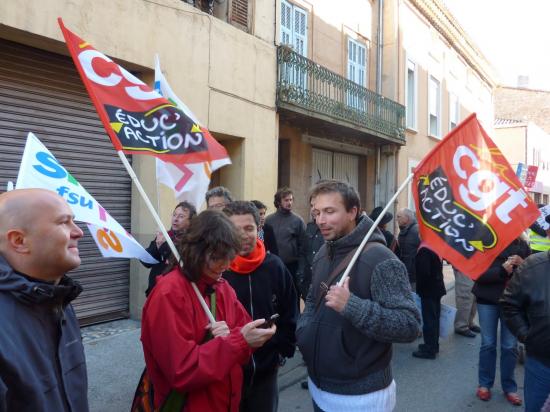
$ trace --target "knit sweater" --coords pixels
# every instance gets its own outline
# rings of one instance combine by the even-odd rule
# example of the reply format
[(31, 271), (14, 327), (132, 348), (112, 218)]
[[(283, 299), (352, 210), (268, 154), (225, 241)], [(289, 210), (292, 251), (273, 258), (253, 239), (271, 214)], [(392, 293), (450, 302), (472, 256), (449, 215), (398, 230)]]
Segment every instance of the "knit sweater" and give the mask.
[(387, 387), (392, 381), (391, 366), (392, 342), (411, 342), (418, 336), (420, 316), (413, 301), (406, 268), (389, 249), (385, 247), (382, 234), (377, 229), (371, 238), (376, 244), (363, 251), (350, 273), (350, 297), (342, 312), (338, 313), (325, 305), (324, 298), (316, 309), (317, 294), (321, 292), (319, 286), (350, 251), (357, 247), (372, 224), (368, 217), (363, 217), (351, 233), (335, 241), (327, 242), (319, 251), (313, 265), (314, 278), (306, 302), (304, 311), (298, 322), (297, 333), (298, 344), (308, 367), (308, 374), (318, 388), (326, 392), (345, 395), (354, 395), (370, 393)]

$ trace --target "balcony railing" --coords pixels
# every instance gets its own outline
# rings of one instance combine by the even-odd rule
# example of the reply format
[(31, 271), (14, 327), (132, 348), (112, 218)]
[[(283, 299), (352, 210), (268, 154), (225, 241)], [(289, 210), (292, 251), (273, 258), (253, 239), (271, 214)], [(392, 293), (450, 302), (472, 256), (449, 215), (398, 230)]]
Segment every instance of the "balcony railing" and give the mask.
[(285, 103), (351, 123), (389, 137), (400, 139), (404, 142), (405, 118), (405, 107), (333, 72), (307, 58), (302, 56), (286, 46), (279, 46), (277, 54), (278, 64), (277, 104)]

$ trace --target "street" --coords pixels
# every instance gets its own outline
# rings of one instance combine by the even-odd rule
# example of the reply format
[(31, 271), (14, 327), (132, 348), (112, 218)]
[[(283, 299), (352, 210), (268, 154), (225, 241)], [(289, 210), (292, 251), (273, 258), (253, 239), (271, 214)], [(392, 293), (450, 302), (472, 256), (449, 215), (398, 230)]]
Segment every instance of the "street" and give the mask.
[[(395, 412), (439, 412), (488, 411), (509, 412), (523, 410), (509, 404), (505, 399), (500, 388), (497, 365), (497, 377), (493, 391), (493, 398), (488, 402), (481, 402), (475, 395), (477, 384), (477, 364), (480, 340), (479, 336), (473, 339), (452, 334), (448, 339), (440, 341), (440, 352), (437, 360), (428, 360), (413, 358), (411, 354), (421, 340), (408, 344), (394, 344), (394, 353), (392, 363), (394, 378), (397, 384), (397, 404)], [(279, 412), (292, 412), (296, 411), (309, 412), (313, 411), (308, 391), (301, 389), (299, 383), (288, 388), (281, 393), (279, 408)], [(516, 378), (521, 396), (523, 388), (523, 366), (519, 365), (516, 369)], [(443, 298), (443, 302), (454, 306), (454, 289)]]
[[(420, 341), (409, 344), (394, 345), (393, 368), (394, 378), (397, 384), (397, 412), (414, 411), (431, 412), (492, 411), (505, 412), (522, 410), (508, 404), (501, 392), (498, 382), (498, 371), (492, 399), (488, 402), (479, 401), (474, 394), (477, 384), (477, 362), (480, 338), (471, 339), (452, 334), (448, 339), (441, 341), (439, 357), (435, 360), (414, 359), (411, 354)], [(139, 323), (130, 319), (102, 325), (88, 327), (83, 329), (88, 367), (90, 408), (92, 412), (118, 412), (128, 410), (144, 363), (139, 338)], [(312, 411), (311, 401), (307, 390), (301, 389), (300, 383), (305, 375), (305, 369), (300, 363), (300, 359), (296, 357), (281, 370), (279, 382), (281, 386), (279, 412)], [(522, 396), (523, 382), (523, 368), (520, 364), (516, 370), (516, 377)], [(442, 301), (454, 306), (454, 294), (452, 289)]]

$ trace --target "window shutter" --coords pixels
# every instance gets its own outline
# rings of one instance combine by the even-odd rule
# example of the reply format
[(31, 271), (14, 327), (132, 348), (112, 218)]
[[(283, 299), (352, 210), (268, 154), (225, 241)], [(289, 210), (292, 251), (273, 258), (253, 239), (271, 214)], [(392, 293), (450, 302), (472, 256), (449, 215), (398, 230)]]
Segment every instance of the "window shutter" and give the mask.
[(292, 8), (290, 4), (283, 0), (281, 2), (281, 44), (292, 45)]
[(232, 0), (231, 7), (231, 22), (236, 23), (242, 26), (248, 30), (248, 0)]
[(294, 7), (293, 10), (294, 19), (293, 23), (294, 45), (295, 51), (301, 55), (307, 57), (307, 13), (303, 10), (297, 7)]
[(364, 87), (365, 86), (366, 64), (366, 48), (361, 44), (351, 39), (348, 39), (348, 79)]

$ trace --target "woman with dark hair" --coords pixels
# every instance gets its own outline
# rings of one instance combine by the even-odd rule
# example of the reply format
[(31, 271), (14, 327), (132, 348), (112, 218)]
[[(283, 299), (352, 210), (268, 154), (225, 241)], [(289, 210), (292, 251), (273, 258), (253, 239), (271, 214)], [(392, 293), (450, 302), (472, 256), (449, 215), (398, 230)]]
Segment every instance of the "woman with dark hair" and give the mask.
[[(181, 255), (182, 267), (177, 265), (168, 273), (159, 279), (143, 308), (141, 337), (147, 371), (154, 388), (154, 407), (159, 409), (168, 403), (180, 405), (175, 409), (190, 412), (219, 411), (238, 411), (242, 384), (242, 368), (248, 361), (253, 349), (260, 347), (275, 334), (276, 327), (260, 328), (266, 319), (261, 319), (251, 322), (248, 314), (239, 302), (232, 287), (220, 277), (240, 249), (240, 237), (231, 221), (218, 211), (206, 210), (193, 219), (189, 228), (178, 244), (178, 251)], [(217, 321), (210, 325), (208, 318), (201, 306), (191, 282), (195, 283)]]
[[(167, 267), (170, 258), (172, 254), (168, 245), (162, 233), (158, 232), (155, 239), (152, 241), (146, 251), (160, 263), (152, 264), (141, 262), (146, 268), (151, 268), (148, 280), (148, 287), (145, 293), (147, 297), (155, 285), (156, 277), (164, 273)], [(167, 232), (173, 242), (177, 242), (189, 227), (191, 220), (196, 214), (196, 207), (185, 201), (177, 204), (173, 212), (171, 220), (171, 229)]]

